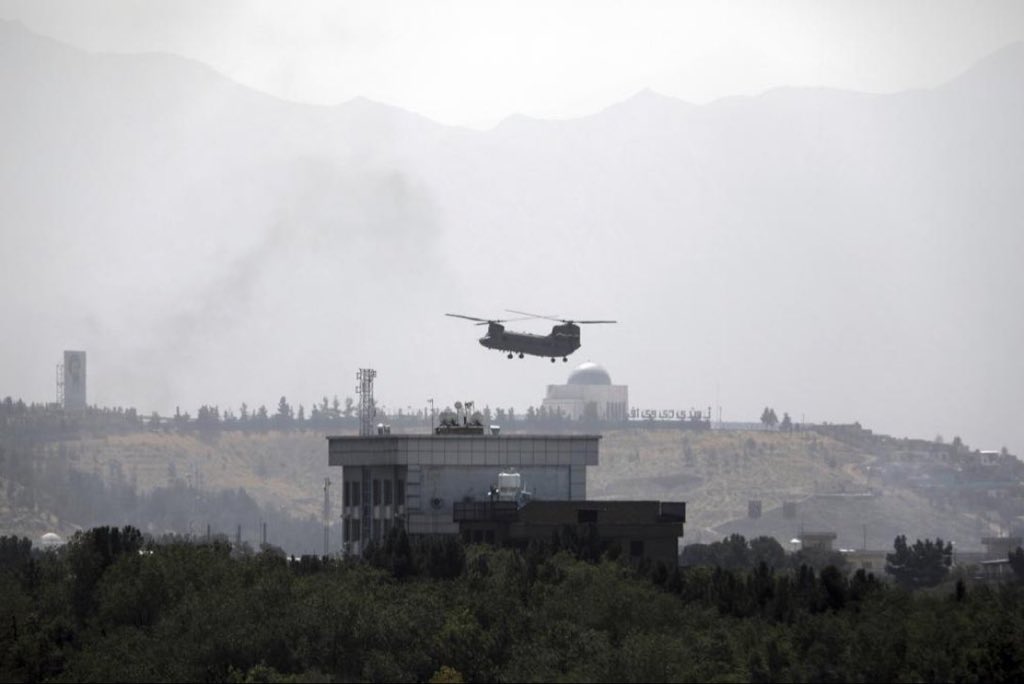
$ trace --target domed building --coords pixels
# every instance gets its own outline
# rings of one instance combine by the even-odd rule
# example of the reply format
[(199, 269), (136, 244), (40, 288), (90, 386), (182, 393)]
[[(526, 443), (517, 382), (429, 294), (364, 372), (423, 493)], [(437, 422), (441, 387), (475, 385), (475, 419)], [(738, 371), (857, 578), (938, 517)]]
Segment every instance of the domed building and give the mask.
[(628, 387), (624, 385), (614, 385), (606, 369), (594, 362), (586, 361), (572, 370), (565, 385), (548, 385), (546, 396), (542, 402), (542, 407), (551, 412), (560, 412), (566, 417), (578, 420), (584, 418), (615, 421), (628, 419)]
[(53, 532), (49, 532), (42, 535), (40, 539), (40, 546), (44, 549), (53, 549), (62, 546), (65, 542), (61, 536)]

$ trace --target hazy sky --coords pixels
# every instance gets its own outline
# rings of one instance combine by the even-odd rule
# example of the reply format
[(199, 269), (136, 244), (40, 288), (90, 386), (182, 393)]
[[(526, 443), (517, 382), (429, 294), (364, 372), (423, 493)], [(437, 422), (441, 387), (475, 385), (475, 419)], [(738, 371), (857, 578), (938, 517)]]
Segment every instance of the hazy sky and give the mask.
[[(53, 366), (64, 348), (89, 351), (90, 402), (162, 411), (276, 401), (281, 393), (306, 404), (323, 393), (351, 395), (356, 364), (378, 367), (378, 397), (394, 407), (467, 399), (520, 408), (540, 402), (546, 384), (562, 381), (572, 364), (507, 363), (475, 343), (479, 331), (443, 311), (495, 317), (506, 307), (624, 322), (589, 330), (574, 362), (601, 361), (641, 408), (725, 407), (725, 420), (756, 420), (767, 402), (810, 420), (853, 421), (901, 436), (960, 435), (973, 446), (1024, 451), (1019, 260), (1023, 146), (1015, 80), (1020, 48), (973, 90), (876, 98), (805, 90), (693, 108), (665, 98), (644, 97), (572, 125), (514, 121), (483, 134), (452, 130), (362, 104), (342, 109), (284, 106), (175, 59), (91, 59), (5, 23), (0, 79), (18, 96), (0, 100), (0, 282), (9, 290), (0, 319), (22, 334), (0, 339), (0, 393), (40, 402), (53, 396)], [(1024, 41), (1024, 2), (190, 2), (0, 0), (0, 20), (18, 20), (32, 32), (95, 53), (161, 52), (190, 58), (241, 84), (291, 101), (330, 106), (365, 96), (453, 125), (487, 128), (514, 114), (563, 119), (594, 113), (647, 88), (696, 104), (793, 85), (887, 94), (939, 87), (1009, 43)], [(463, 357), (456, 374), (446, 360), (455, 348)], [(776, 236), (796, 236), (784, 250)]]
[(396, 2), (158, 0), (152, 2), (20, 0), (0, 0), (0, 18), (18, 19), (34, 31), (95, 52), (169, 52), (202, 61), (238, 82), (282, 97), (308, 103), (335, 104), (360, 96), (409, 109), (445, 123), (487, 128), (514, 112), (551, 119), (591, 113), (646, 87), (696, 103), (736, 94), (752, 94), (779, 86), (821, 86), (869, 92), (888, 92), (938, 85), (1006, 43), (1024, 39), (1024, 3), (1017, 1), (765, 1), (621, 2), (599, 1), (488, 2), (470, 1)]

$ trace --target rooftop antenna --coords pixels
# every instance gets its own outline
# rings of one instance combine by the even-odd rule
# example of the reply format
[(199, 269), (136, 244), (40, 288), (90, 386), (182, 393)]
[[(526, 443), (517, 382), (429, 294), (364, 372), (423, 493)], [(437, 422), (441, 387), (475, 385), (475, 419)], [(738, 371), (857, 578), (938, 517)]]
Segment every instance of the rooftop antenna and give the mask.
[(363, 368), (358, 371), (356, 375), (358, 383), (356, 391), (360, 398), (359, 412), (360, 418), (360, 436), (371, 436), (374, 432), (374, 424), (375, 410), (373, 394), (373, 382), (377, 372), (373, 369)]
[(64, 408), (65, 396), (64, 371), (64, 364), (59, 362), (56, 366), (56, 402), (59, 408)]

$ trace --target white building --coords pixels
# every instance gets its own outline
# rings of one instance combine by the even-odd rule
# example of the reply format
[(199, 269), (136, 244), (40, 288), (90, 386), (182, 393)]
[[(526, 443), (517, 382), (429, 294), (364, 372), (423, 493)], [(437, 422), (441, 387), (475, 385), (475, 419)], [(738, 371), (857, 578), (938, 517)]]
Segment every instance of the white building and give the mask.
[(588, 417), (603, 420), (627, 420), (629, 415), (628, 398), (628, 385), (613, 385), (610, 376), (603, 367), (593, 362), (588, 361), (579, 365), (571, 372), (566, 385), (549, 385), (541, 406), (549, 411), (560, 412), (568, 418), (577, 419)]

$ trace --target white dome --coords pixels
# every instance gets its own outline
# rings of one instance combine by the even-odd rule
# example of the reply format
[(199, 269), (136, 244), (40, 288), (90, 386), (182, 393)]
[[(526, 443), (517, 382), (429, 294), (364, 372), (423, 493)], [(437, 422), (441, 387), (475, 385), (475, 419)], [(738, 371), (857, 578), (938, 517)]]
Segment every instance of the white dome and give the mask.
[(58, 546), (64, 544), (63, 538), (58, 534), (50, 532), (43, 534), (40, 540), (42, 546), (49, 547)]
[(588, 361), (579, 365), (570, 373), (567, 384), (572, 385), (611, 385), (612, 383), (609, 373), (600, 365), (590, 361)]

